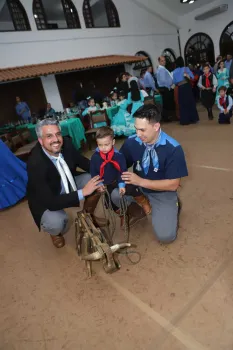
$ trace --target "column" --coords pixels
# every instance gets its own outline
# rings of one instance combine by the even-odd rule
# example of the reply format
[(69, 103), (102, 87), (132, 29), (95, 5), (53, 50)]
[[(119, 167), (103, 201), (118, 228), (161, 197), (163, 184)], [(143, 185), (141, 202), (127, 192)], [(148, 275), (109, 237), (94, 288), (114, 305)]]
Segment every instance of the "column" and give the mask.
[(55, 75), (47, 75), (49, 76), (45, 76), (41, 77), (41, 80), (45, 94), (47, 102), (50, 103), (51, 103), (52, 108), (57, 112), (63, 111), (63, 106), (60, 95), (56, 80)]

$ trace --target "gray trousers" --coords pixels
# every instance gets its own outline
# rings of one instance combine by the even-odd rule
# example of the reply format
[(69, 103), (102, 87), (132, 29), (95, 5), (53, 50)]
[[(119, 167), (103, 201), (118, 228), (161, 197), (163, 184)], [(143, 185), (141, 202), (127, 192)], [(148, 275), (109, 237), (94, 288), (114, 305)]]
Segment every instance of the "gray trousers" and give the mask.
[[(151, 193), (143, 193), (148, 197), (150, 202), (152, 206), (152, 225), (156, 236), (159, 241), (165, 243), (170, 243), (174, 241), (177, 236), (178, 222), (178, 198), (176, 192), (153, 192)], [(119, 208), (119, 202), (120, 198), (118, 189), (115, 189), (112, 193), (111, 197), (114, 204)], [(133, 201), (132, 197), (127, 197), (128, 205)]]
[[(64, 210), (53, 211), (47, 210), (43, 213), (40, 224), (42, 230), (52, 235), (64, 234), (67, 231), (68, 227), (68, 216)], [(76, 176), (75, 179), (76, 185), (78, 190), (83, 189), (83, 188), (91, 178), (91, 174), (86, 173)]]

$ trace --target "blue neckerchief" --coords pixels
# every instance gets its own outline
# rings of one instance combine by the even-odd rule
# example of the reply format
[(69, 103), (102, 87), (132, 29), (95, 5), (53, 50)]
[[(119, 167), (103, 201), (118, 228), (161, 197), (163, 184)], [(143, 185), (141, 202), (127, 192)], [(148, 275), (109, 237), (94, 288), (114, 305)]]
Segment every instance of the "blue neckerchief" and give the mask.
[(144, 144), (146, 148), (143, 155), (142, 161), (142, 165), (145, 175), (147, 175), (149, 171), (151, 159), (152, 159), (153, 167), (155, 172), (157, 172), (159, 168), (159, 161), (157, 153), (155, 147), (160, 144), (161, 136), (161, 129), (159, 135), (159, 136), (157, 141), (153, 144), (151, 145), (144, 143)]

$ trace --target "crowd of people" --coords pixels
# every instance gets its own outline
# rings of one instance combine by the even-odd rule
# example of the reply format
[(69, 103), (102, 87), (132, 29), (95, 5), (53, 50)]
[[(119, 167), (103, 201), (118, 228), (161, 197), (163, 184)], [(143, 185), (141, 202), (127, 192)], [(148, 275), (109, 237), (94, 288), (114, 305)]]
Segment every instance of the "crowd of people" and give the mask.
[[(102, 107), (119, 105), (119, 111), (114, 120), (112, 127), (116, 135), (124, 135), (129, 136), (130, 134), (125, 133), (125, 129), (131, 130), (132, 120), (133, 116), (136, 111), (143, 103), (145, 97), (157, 94), (161, 94), (163, 103), (162, 114), (162, 121), (167, 122), (178, 120), (182, 126), (199, 122), (199, 117), (196, 106), (196, 103), (200, 100), (207, 111), (209, 120), (213, 120), (213, 107), (215, 103), (219, 109), (219, 123), (229, 123), (232, 113), (233, 70), (232, 55), (227, 55), (225, 60), (221, 55), (217, 57), (214, 68), (207, 62), (202, 62), (200, 66), (196, 66), (192, 65), (186, 66), (182, 57), (178, 57), (175, 64), (176, 68), (170, 72), (166, 67), (166, 59), (163, 55), (158, 58), (158, 66), (154, 74), (152, 67), (148, 67), (140, 72), (140, 77), (135, 77), (124, 71), (116, 80), (116, 85), (110, 93), (108, 97), (101, 96), (98, 90), (93, 90), (93, 95), (86, 100), (80, 100), (84, 96), (82, 92), (76, 102), (78, 105), (86, 108), (82, 115), (88, 115), (88, 111), (95, 110)], [(99, 99), (97, 104), (94, 103)], [(132, 109), (128, 106), (132, 105)]]
[[(116, 83), (107, 97), (95, 86), (94, 82), (90, 82), (85, 89), (82, 82), (77, 82), (73, 90), (72, 97), (73, 100), (67, 104), (69, 111), (79, 114), (86, 130), (90, 127), (89, 118), (89, 113), (97, 110), (104, 109), (115, 106), (119, 106), (119, 111), (115, 116), (111, 126), (117, 136), (123, 135), (128, 136), (134, 134), (134, 127), (133, 116), (137, 109), (141, 107), (145, 98), (157, 94), (161, 94), (163, 103), (162, 114), (162, 121), (167, 122), (178, 120), (182, 126), (199, 122), (199, 117), (196, 107), (196, 103), (200, 100), (207, 111), (209, 120), (213, 120), (213, 107), (215, 103), (219, 109), (219, 123), (229, 123), (232, 113), (233, 77), (233, 72), (232, 55), (227, 55), (225, 60), (221, 55), (217, 57), (215, 65), (213, 67), (207, 62), (202, 62), (200, 66), (190, 64), (186, 67), (182, 57), (177, 58), (174, 70), (170, 72), (166, 67), (166, 59), (163, 55), (158, 58), (158, 66), (154, 74), (152, 67), (148, 67), (140, 72), (140, 77), (133, 76), (127, 72), (123, 72), (116, 79)], [(20, 100), (20, 97), (16, 97), (16, 112), (21, 119), (25, 121), (31, 121), (31, 112), (27, 103)], [(56, 115), (56, 112), (48, 102), (42, 117), (51, 117)]]
[[(92, 217), (94, 224), (99, 227), (107, 226), (106, 219), (95, 217), (95, 210), (102, 191), (108, 190), (111, 200), (111, 208), (120, 216), (120, 198), (124, 194), (128, 207), (129, 226), (131, 226), (152, 213), (152, 225), (156, 236), (162, 243), (169, 243), (176, 240), (180, 207), (177, 192), (181, 178), (188, 175), (184, 153), (178, 142), (163, 132), (161, 128), (161, 120), (167, 121), (179, 117), (181, 125), (199, 122), (199, 118), (196, 106), (196, 87), (200, 92), (200, 98), (208, 113), (209, 120), (213, 119), (213, 106), (216, 102), (219, 109), (219, 123), (229, 123), (232, 115), (232, 92), (233, 76), (232, 59), (229, 54), (225, 63), (220, 56), (213, 68), (208, 62), (202, 64), (198, 71), (191, 66), (186, 68), (181, 57), (176, 60), (176, 69), (170, 73), (165, 66), (165, 57), (161, 56), (158, 60), (159, 66), (154, 76), (150, 66), (138, 79), (125, 72), (120, 75), (116, 85), (107, 98), (98, 94), (84, 99), (84, 93), (71, 107), (81, 109), (81, 118), (85, 118), (92, 111), (111, 106), (120, 106), (110, 127), (105, 124), (99, 125), (96, 134), (97, 148), (90, 160), (79, 153), (72, 144), (71, 139), (62, 137), (59, 122), (53, 117), (55, 112), (51, 105), (47, 105), (47, 116), (38, 122), (36, 128), (38, 143), (32, 151), (26, 169), (24, 164), (13, 156), (9, 157), (8, 151), (1, 141), (2, 153), (11, 160), (7, 170), (17, 173), (12, 182), (6, 175), (2, 175), (5, 189), (10, 189), (11, 200), (7, 201), (7, 192), (4, 193), (5, 202), (0, 204), (7, 206), (16, 202), (26, 193), (26, 183), (30, 211), (38, 227), (50, 234), (54, 246), (58, 248), (63, 247), (65, 243), (63, 235), (68, 227), (68, 218), (64, 208), (80, 206), (80, 202), (84, 200), (84, 208)], [(144, 97), (158, 92), (163, 96), (163, 111), (154, 103), (144, 104)], [(17, 113), (23, 118), (30, 117), (30, 110), (26, 103), (17, 98)], [(119, 151), (115, 148), (115, 136), (126, 133), (128, 137)], [(77, 172), (77, 167), (85, 170), (84, 174)], [(122, 227), (125, 219), (120, 217)], [(127, 170), (133, 166), (133, 172)]]

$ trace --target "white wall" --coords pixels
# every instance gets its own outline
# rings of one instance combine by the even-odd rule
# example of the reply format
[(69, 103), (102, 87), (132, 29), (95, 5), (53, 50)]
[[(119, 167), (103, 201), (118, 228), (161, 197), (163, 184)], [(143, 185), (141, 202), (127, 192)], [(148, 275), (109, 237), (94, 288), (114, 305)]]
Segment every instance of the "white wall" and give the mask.
[[(32, 32), (26, 32), (0, 33), (0, 68), (6, 67), (55, 61), (69, 59), (103, 55), (118, 54), (128, 54), (133, 55), (138, 51), (144, 51), (149, 54), (155, 67), (157, 64), (157, 58), (165, 48), (171, 48), (178, 56), (178, 44), (176, 28), (173, 24), (178, 22), (178, 18), (176, 17), (160, 3), (155, 2), (158, 0), (115, 0), (114, 3), (118, 10), (121, 26), (120, 28), (92, 29), (86, 29), (82, 13), (83, 0), (72, 0), (78, 11), (82, 29), (68, 30), (55, 30), (37, 31), (32, 12), (32, 0), (21, 0), (28, 14)], [(166, 21), (162, 20), (162, 16), (167, 16)]]
[[(212, 2), (212, 3), (181, 17), (180, 16), (179, 24), (181, 28), (180, 30), (180, 34), (182, 50), (182, 55), (184, 55), (184, 49), (187, 42), (190, 37), (198, 32), (202, 32), (208, 34), (212, 39), (214, 44), (215, 50), (215, 58), (220, 53), (219, 44), (220, 38), (223, 31), (228, 24), (233, 21), (233, 15), (232, 17), (233, 9), (233, 0), (218, 0)], [(207, 11), (221, 4), (228, 4), (228, 11), (224, 13), (203, 21), (195, 21), (194, 17)]]
[(11, 31), (14, 30), (14, 25), (12, 21), (4, 21), (6, 22), (0, 21), (0, 32), (1, 30), (3, 31), (7, 30)]
[(52, 108), (54, 108), (56, 112), (57, 111), (61, 111), (63, 110), (63, 106), (61, 100), (60, 94), (58, 88), (55, 76), (53, 75), (47, 75), (49, 76), (41, 77), (41, 80), (45, 94), (47, 101), (47, 102), (51, 104)]

